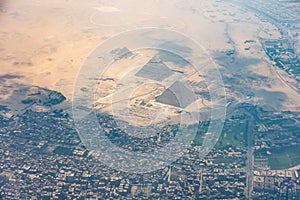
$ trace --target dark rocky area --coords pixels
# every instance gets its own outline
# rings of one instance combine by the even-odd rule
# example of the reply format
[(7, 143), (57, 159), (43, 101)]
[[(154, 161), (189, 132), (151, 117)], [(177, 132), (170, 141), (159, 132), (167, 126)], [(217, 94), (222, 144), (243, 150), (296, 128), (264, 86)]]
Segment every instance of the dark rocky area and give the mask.
[(34, 87), (30, 87), (26, 90), (28, 91), (23, 91), (25, 94), (24, 99), (20, 101), (24, 104), (36, 104), (44, 106), (53, 106), (61, 103), (66, 100), (66, 97), (61, 93), (56, 91), (50, 90), (43, 88), (35, 86)]

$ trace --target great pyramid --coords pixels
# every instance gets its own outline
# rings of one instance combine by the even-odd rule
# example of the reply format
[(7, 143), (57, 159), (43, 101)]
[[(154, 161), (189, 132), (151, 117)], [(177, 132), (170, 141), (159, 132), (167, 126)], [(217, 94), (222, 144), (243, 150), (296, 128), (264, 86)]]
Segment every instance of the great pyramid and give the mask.
[(191, 104), (193, 102), (197, 100), (195, 94), (182, 83), (178, 81), (176, 81), (167, 89), (159, 96), (156, 97), (156, 101), (165, 104), (170, 105), (181, 108), (184, 108)]

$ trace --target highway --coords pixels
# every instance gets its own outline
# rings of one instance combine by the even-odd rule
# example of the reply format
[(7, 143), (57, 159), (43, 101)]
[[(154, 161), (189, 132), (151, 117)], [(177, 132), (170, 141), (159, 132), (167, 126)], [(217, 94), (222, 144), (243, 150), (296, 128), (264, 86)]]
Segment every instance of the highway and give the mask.
[(247, 153), (246, 170), (247, 174), (246, 191), (246, 195), (247, 199), (252, 199), (253, 183), (253, 177), (254, 159), (254, 137), (253, 133), (254, 127), (254, 120), (255, 120), (253, 116), (245, 111), (246, 114), (249, 118), (248, 122), (247, 135)]

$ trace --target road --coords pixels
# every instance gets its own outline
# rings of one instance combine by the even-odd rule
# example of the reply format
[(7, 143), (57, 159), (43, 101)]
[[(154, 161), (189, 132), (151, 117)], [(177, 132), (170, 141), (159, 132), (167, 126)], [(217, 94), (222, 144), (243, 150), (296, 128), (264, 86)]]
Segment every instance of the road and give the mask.
[[(254, 159), (254, 154), (253, 156), (254, 150), (254, 137), (253, 133), (254, 127), (254, 120), (255, 120), (253, 116), (249, 114), (245, 114), (249, 117), (248, 123), (247, 134), (247, 158), (246, 165), (247, 179), (246, 186), (247, 184), (246, 191), (246, 195), (247, 199), (252, 199), (253, 183), (253, 177)], [(246, 113), (248, 112), (246, 111), (245, 111)]]

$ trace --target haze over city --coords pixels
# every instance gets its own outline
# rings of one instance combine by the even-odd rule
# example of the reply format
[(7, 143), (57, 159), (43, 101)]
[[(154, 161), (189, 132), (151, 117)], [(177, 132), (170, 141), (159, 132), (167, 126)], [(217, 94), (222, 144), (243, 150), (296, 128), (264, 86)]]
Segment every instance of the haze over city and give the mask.
[(300, 199), (300, 155), (300, 56), (300, 2), (296, 0), (255, 0), (247, 2), (240, 0), (168, 0), (164, 1), (108, 0), (70, 1), (48, 0), (0, 1), (0, 199)]

